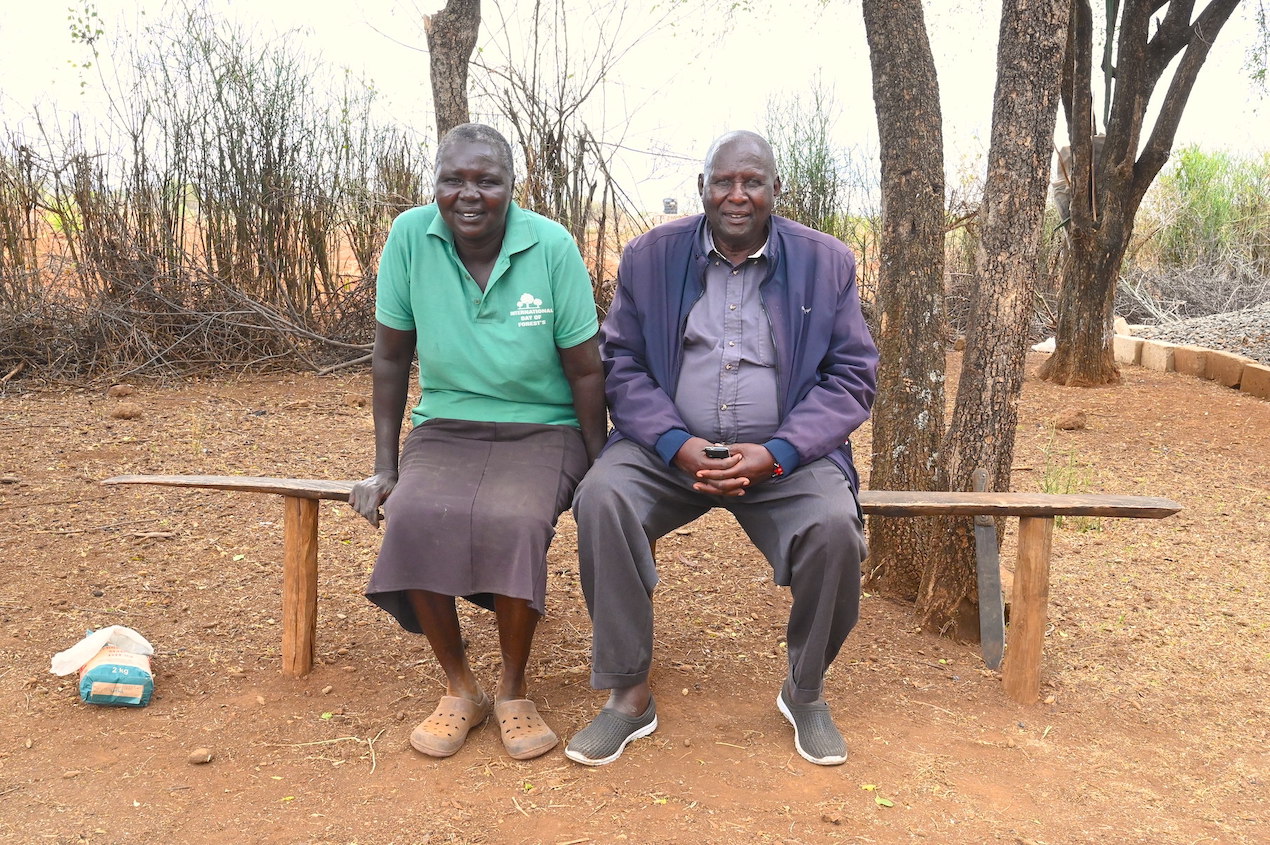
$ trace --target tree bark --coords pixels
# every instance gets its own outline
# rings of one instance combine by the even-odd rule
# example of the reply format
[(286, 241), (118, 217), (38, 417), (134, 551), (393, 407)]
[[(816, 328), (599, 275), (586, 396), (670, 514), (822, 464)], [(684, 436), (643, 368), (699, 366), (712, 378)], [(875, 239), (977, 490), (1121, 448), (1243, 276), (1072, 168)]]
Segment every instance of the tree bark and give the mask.
[[(952, 422), (945, 442), (951, 490), (970, 490), (973, 470), (982, 467), (988, 472), (988, 490), (1009, 491), (1014, 442), (1038, 263), (1060, 77), (1068, 33), (1069, 0), (1005, 0), (1002, 12), (989, 160), (982, 211), (981, 239), (977, 259), (977, 280)], [(965, 518), (950, 538), (940, 566), (927, 569), (917, 604), (925, 625), (967, 640), (977, 637), (977, 593), (972, 522)]]
[[(1197, 15), (1193, 15), (1195, 0), (1172, 0), (1161, 16), (1162, 0), (1125, 0), (1120, 18), (1115, 87), (1102, 155), (1096, 162), (1092, 153), (1092, 14), (1088, 0), (1075, 0), (1072, 13), (1070, 73), (1064, 73), (1064, 103), (1070, 103), (1068, 126), (1073, 159), (1070, 235), (1072, 244), (1062, 271), (1055, 350), (1039, 371), (1040, 378), (1071, 386), (1090, 386), (1113, 383), (1120, 379), (1111, 348), (1114, 295), (1123, 258), (1133, 232), (1136, 215), (1146, 191), (1168, 159), (1180, 119), (1196, 79), (1214, 41), (1240, 0), (1213, 0)], [(1143, 143), (1145, 113), (1156, 87), (1179, 52), (1181, 56), (1153, 126)]]
[[(863, 15), (868, 39), (881, 153), (882, 221), (880, 263), (877, 293), (879, 365), (877, 396), (873, 410), (871, 487), (875, 489), (946, 490), (940, 447), (944, 427), (945, 371), (943, 294), (944, 256), (944, 174), (942, 124), (938, 84), (920, 0), (863, 0)], [(924, 564), (932, 559), (938, 546), (939, 520), (870, 517), (870, 583), (882, 594), (911, 601), (917, 597)]]
[(434, 15), (424, 17), (425, 34), (430, 54), (430, 71), (438, 140), (457, 125), (469, 122), (469, 109), (467, 91), (468, 65), (477, 40), (480, 23), (480, 0), (447, 0), (446, 6)]

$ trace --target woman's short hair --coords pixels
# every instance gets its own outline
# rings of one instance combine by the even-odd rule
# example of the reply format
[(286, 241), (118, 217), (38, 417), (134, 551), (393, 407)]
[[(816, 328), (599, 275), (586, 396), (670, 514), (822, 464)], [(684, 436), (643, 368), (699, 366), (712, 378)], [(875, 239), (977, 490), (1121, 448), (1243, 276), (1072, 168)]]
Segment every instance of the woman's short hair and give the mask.
[(465, 123), (454, 127), (445, 134), (439, 144), (434, 165), (439, 168), (442, 160), (453, 147), (460, 144), (477, 143), (488, 145), (505, 168), (509, 177), (514, 175), (514, 162), (510, 144), (504, 136), (492, 127), (477, 123)]

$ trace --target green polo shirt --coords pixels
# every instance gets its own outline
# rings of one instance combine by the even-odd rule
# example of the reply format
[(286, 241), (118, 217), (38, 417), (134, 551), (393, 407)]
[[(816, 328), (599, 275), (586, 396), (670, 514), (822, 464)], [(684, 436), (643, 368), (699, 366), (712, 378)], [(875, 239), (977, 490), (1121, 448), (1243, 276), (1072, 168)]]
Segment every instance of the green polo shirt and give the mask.
[(582, 343), (597, 334), (598, 324), (590, 278), (573, 239), (561, 225), (512, 203), (509, 208), (503, 245), (483, 293), (458, 258), (452, 235), (435, 204), (411, 209), (396, 217), (381, 256), (377, 284), (376, 320), (389, 328), (416, 332), (422, 398), (411, 414), (414, 426), (432, 418), (579, 426), (557, 350)]

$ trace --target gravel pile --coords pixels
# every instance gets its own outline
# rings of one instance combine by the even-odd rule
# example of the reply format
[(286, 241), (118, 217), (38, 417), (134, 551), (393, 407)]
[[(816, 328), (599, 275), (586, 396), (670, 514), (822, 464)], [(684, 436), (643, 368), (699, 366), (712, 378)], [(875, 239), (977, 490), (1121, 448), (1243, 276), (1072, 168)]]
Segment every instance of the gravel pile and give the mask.
[(1179, 344), (1185, 344), (1241, 354), (1270, 367), (1270, 302), (1240, 311), (1217, 314), (1154, 326), (1134, 326), (1134, 332), (1139, 336)]

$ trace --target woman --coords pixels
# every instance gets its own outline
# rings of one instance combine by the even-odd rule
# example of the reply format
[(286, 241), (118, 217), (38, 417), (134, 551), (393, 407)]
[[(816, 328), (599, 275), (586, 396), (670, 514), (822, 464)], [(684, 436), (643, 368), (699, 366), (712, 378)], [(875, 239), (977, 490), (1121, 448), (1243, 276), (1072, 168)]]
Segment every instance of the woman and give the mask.
[[(464, 123), (443, 137), (437, 154), (435, 204), (403, 212), (393, 224), (379, 266), (373, 370), (376, 473), (354, 486), (349, 504), (376, 526), (381, 503), (387, 520), (383, 544), (365, 594), (411, 632), (425, 634), (448, 682), (436, 711), (412, 731), (411, 743), (420, 753), (450, 757), (493, 709), (505, 747), (514, 759), (528, 759), (548, 752), (559, 740), (527, 698), (525, 672), (533, 636), (545, 604), (546, 554), (558, 516), (569, 505), (574, 488), (603, 445), (606, 425), (596, 314), (589, 277), (574, 242), (562, 226), (514, 205), (512, 152), (506, 140), (489, 126)], [(501, 675), (491, 703), (467, 662), (455, 604), (458, 595), (495, 611), (502, 658)], [(418, 352), (421, 399), (412, 412), (413, 430), (397, 454), (411, 362)]]

